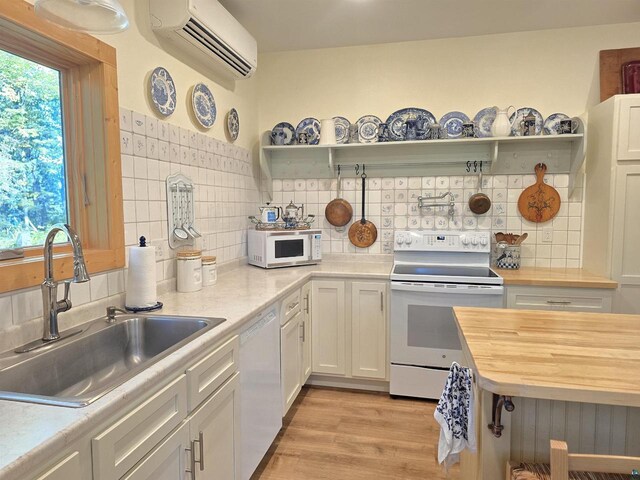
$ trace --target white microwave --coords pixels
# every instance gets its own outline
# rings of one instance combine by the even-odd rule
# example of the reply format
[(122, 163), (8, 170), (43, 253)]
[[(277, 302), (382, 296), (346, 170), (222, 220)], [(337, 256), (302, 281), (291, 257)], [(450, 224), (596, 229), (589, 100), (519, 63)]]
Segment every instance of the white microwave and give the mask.
[(293, 266), (317, 264), (322, 260), (322, 230), (288, 230), (270, 231), (248, 230), (248, 263), (263, 268), (275, 268)]

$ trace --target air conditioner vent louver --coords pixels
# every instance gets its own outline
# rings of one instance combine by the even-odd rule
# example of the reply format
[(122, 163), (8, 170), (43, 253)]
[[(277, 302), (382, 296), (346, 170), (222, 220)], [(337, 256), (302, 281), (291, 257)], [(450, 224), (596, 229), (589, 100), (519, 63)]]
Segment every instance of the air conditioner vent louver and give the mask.
[(252, 67), (235, 53), (227, 46), (204, 28), (197, 20), (190, 18), (184, 27), (183, 32), (212, 54), (216, 56), (243, 77), (246, 77), (251, 74)]

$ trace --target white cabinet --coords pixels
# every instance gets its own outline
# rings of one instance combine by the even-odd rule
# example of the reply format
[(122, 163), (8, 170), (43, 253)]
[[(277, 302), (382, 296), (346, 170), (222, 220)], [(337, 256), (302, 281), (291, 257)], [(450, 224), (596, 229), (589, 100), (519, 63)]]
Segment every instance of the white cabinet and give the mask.
[(386, 300), (387, 284), (380, 282), (351, 282), (351, 309), (352, 341), (351, 356), (352, 360), (351, 371), (352, 376), (379, 379), (385, 379), (387, 367), (387, 341)]
[(569, 288), (524, 286), (507, 286), (506, 291), (506, 308), (523, 309), (590, 312), (605, 313), (610, 313), (612, 309), (613, 290), (607, 289)]
[(295, 400), (301, 389), (302, 382), (302, 314), (299, 310), (281, 329), (281, 375), (283, 406), (283, 417), (287, 412)]
[(346, 355), (346, 315), (345, 292), (345, 281), (323, 280), (314, 280), (312, 288), (312, 369), (314, 373), (342, 375), (347, 374)]
[[(614, 203), (617, 207), (614, 218), (613, 230), (614, 234), (612, 248), (614, 252), (612, 268), (613, 277), (623, 284), (640, 285), (640, 256), (637, 243), (640, 238), (640, 164), (618, 165), (617, 172)], [(636, 135), (640, 143), (640, 122), (636, 130)], [(640, 113), (640, 104), (638, 109)]]
[(236, 373), (189, 418), (189, 434), (191, 441), (191, 450), (190, 455), (194, 456), (190, 464), (196, 468), (192, 473), (191, 480), (231, 480), (239, 477), (239, 414), (240, 410), (239, 389), (239, 373)]
[(618, 144), (617, 153), (617, 159), (621, 161), (640, 161), (640, 102), (638, 99), (639, 95), (634, 95), (626, 96), (620, 96), (619, 103)]
[(312, 296), (311, 287), (311, 282), (307, 282), (301, 289), (302, 312), (302, 384), (306, 383), (312, 371), (312, 359), (311, 322), (312, 324), (311, 309)]
[(314, 280), (311, 299), (312, 323), (312, 369), (314, 374), (327, 374), (349, 378), (359, 378), (379, 380), (387, 380), (387, 351), (388, 339), (387, 316), (387, 282), (330, 280)]
[(34, 480), (65, 480), (82, 479), (82, 470), (80, 462), (80, 454), (78, 451), (74, 451), (41, 474)]
[[(128, 473), (121, 480), (180, 480), (189, 478), (186, 471), (189, 470), (188, 458), (190, 446), (189, 437), (189, 427), (188, 423), (183, 423), (177, 430), (168, 437), (155, 449)], [(78, 477), (67, 477), (63, 480), (70, 480)]]

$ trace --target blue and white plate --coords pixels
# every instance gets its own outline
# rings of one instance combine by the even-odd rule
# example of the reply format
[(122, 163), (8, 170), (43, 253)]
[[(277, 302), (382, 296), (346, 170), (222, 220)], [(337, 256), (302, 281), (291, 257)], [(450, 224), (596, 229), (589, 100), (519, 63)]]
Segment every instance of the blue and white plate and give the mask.
[(491, 129), (496, 116), (496, 111), (495, 107), (488, 107), (479, 111), (475, 116), (473, 120), (476, 125), (477, 130), (477, 135), (479, 138), (492, 137)]
[(157, 67), (152, 71), (150, 78), (150, 94), (153, 103), (158, 112), (165, 117), (170, 115), (175, 111), (176, 103), (176, 89), (172, 77), (166, 69), (162, 67)]
[(227, 121), (226, 123), (229, 136), (233, 142), (238, 138), (239, 132), (239, 117), (237, 112), (235, 108), (232, 108), (227, 115)]
[(332, 118), (335, 122), (335, 126), (336, 144), (343, 144), (348, 143), (349, 137), (349, 132), (350, 124), (349, 120), (344, 117), (338, 116)]
[(195, 117), (202, 127), (207, 128), (211, 128), (215, 121), (217, 112), (215, 102), (213, 95), (207, 86), (203, 83), (199, 83), (194, 86), (192, 94), (192, 106)]
[(424, 122), (422, 126), (418, 126), (416, 140), (423, 140), (427, 138), (429, 133), (429, 125), (436, 123), (435, 116), (430, 112), (423, 109), (410, 107), (399, 110), (391, 114), (386, 121), (388, 132), (389, 140), (394, 141), (401, 141), (405, 140), (405, 134), (403, 126), (407, 120), (417, 120), (422, 119)]
[(543, 130), (545, 135), (558, 135), (558, 130), (561, 120), (570, 120), (570, 117), (565, 114), (561, 113), (554, 113), (549, 116), (544, 122), (543, 126)]
[(442, 116), (439, 122), (440, 126), (446, 130), (448, 138), (459, 138), (462, 134), (462, 125), (465, 123), (469, 123), (470, 121), (469, 117), (465, 114), (461, 112), (457, 111), (452, 111)]
[(316, 119), (312, 117), (309, 117), (304, 119), (300, 122), (296, 128), (295, 133), (297, 138), (302, 132), (307, 133), (307, 144), (312, 145), (316, 145), (319, 143), (320, 135), (320, 122)]
[(519, 109), (511, 115), (510, 120), (511, 124), (513, 125), (511, 130), (513, 136), (522, 136), (522, 133), (520, 129), (520, 126), (525, 117), (531, 113), (535, 118), (535, 135), (540, 135), (542, 132), (544, 121), (544, 119), (540, 113), (536, 109), (529, 107), (524, 107)]
[(358, 143), (373, 143), (378, 142), (378, 127), (382, 122), (377, 116), (371, 115), (365, 115), (359, 119), (356, 123), (358, 127)]
[(272, 145), (289, 145), (293, 144), (296, 137), (294, 126), (287, 122), (281, 122), (274, 126), (270, 134), (271, 140)]

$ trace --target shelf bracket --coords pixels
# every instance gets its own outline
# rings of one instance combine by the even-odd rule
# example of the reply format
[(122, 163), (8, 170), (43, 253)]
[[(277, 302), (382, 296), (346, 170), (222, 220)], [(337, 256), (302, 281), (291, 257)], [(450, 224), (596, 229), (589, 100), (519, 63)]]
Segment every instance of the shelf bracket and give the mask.
[(494, 140), (491, 144), (490, 151), (490, 172), (493, 173), (497, 164), (497, 160), (499, 151), (499, 142)]
[(335, 170), (334, 153), (334, 149), (332, 148), (328, 148), (328, 165), (331, 172), (332, 176), (335, 176)]

